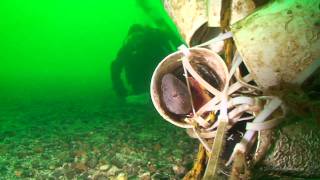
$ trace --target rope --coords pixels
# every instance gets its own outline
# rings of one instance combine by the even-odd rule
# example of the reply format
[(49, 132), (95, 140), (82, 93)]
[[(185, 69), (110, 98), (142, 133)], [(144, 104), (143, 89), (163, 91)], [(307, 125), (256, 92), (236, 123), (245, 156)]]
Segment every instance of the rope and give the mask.
[[(247, 83), (253, 80), (252, 76), (249, 74), (243, 77), (239, 72), (239, 67), (242, 62), (240, 55), (236, 52), (230, 64), (229, 72), (226, 75), (226, 82), (222, 91), (219, 90), (210, 85), (206, 80), (204, 80), (192, 66), (190, 62), (191, 52), (186, 46), (180, 46), (179, 49), (183, 54), (182, 61), (182, 65), (191, 102), (193, 115), (191, 117), (185, 118), (185, 122), (191, 125), (191, 131), (187, 130), (190, 137), (197, 138), (206, 150), (207, 152), (211, 153), (204, 179), (211, 177), (211, 173), (216, 174), (220, 154), (223, 150), (223, 144), (225, 141), (225, 134), (236, 122), (247, 120), (254, 120), (251, 122), (247, 122), (246, 131), (241, 141), (236, 145), (230, 158), (227, 163), (227, 165), (231, 163), (234, 157), (237, 152), (246, 153), (255, 139), (254, 139), (256, 131), (258, 131), (273, 128), (279, 124), (284, 116), (274, 117), (273, 119), (266, 121), (267, 118), (276, 110), (281, 106), (282, 102), (279, 98), (270, 96), (261, 96), (257, 98), (248, 96), (244, 96), (241, 92), (248, 88), (253, 93), (260, 94), (260, 88)], [(188, 75), (194, 78), (202, 87), (213, 95), (213, 98), (196, 111), (195, 109), (190, 85)], [(232, 33), (225, 33), (199, 46), (199, 47), (225, 39), (232, 37)], [(214, 112), (215, 114), (219, 114), (217, 122), (207, 121), (202, 117), (206, 112)], [(207, 140), (214, 138), (214, 142), (211, 147)], [(241, 117), (246, 113), (252, 114), (252, 116), (246, 117)], [(237, 81), (231, 84), (232, 77), (235, 77)], [(229, 59), (231, 56), (231, 49), (227, 52)], [(262, 101), (265, 101), (265, 106), (261, 107)]]
[[(268, 121), (264, 121), (283, 103), (278, 97), (262, 96), (257, 98), (246, 96), (239, 94), (234, 97), (230, 97), (242, 88), (253, 88), (247, 84), (254, 79), (249, 75), (241, 78), (243, 82), (236, 81), (234, 84), (228, 84), (233, 76), (238, 76), (237, 71), (242, 61), (241, 57), (236, 52), (232, 61), (232, 65), (229, 72), (226, 75), (227, 78), (225, 86), (222, 91), (220, 91), (213, 87), (198, 74), (190, 64), (191, 51), (185, 46), (179, 48), (183, 54), (182, 60), (182, 64), (190, 97), (192, 99), (191, 88), (188, 79), (188, 73), (203, 87), (214, 96), (211, 100), (201, 107), (196, 111), (193, 104), (193, 100), (191, 99), (192, 105), (193, 116), (189, 118), (186, 118), (185, 122), (192, 124), (192, 131), (187, 131), (190, 137), (197, 138), (206, 150), (207, 152), (212, 153), (213, 149), (215, 152), (212, 157), (212, 164), (208, 163), (207, 169), (214, 167), (217, 162), (217, 156), (222, 150), (224, 140), (224, 136), (227, 130), (229, 129), (237, 122), (245, 120), (253, 120), (252, 122), (248, 122), (246, 127), (247, 131), (240, 142), (236, 145), (232, 154), (227, 164), (230, 164), (233, 160), (235, 154), (239, 151), (245, 153), (248, 151), (249, 145), (253, 143), (255, 132), (266, 129), (272, 128), (279, 124), (283, 116), (274, 118)], [(201, 117), (205, 112), (212, 112), (216, 113), (220, 110), (218, 121), (213, 122), (212, 124)], [(213, 148), (211, 148), (206, 139), (210, 139), (215, 137)], [(247, 112), (254, 115), (247, 117), (242, 117), (242, 115)], [(265, 106), (261, 108), (261, 101), (266, 101)], [(232, 109), (229, 113), (229, 109)], [(258, 113), (261, 109), (262, 111)]]

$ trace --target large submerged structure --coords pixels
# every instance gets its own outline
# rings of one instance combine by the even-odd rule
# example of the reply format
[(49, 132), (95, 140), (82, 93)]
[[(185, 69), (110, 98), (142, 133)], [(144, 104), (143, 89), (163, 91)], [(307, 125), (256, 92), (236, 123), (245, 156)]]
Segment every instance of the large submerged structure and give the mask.
[(190, 136), (199, 140), (200, 144), (198, 158), (193, 169), (186, 175), (184, 179), (218, 179), (222, 178), (239, 179), (257, 178), (268, 175), (302, 177), (320, 177), (320, 157), (318, 151), (320, 144), (319, 124), (316, 119), (319, 109), (318, 97), (313, 99), (309, 92), (315, 90), (311, 82), (319, 76), (320, 56), (319, 22), (320, 16), (320, 5), (318, 1), (300, 1), (296, 0), (284, 1), (277, 0), (268, 2), (245, 0), (210, 1), (186, 0), (164, 0), (163, 4), (176, 25), (187, 46), (181, 46), (178, 51), (168, 56), (159, 64), (154, 73), (151, 84), (151, 94), (154, 105), (157, 110), (164, 119), (178, 127), (185, 128)]

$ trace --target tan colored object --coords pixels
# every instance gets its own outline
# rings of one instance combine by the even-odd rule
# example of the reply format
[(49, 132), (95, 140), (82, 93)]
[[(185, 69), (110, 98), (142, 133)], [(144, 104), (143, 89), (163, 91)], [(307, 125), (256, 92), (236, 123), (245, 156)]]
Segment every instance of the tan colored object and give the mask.
[(206, 151), (202, 144), (199, 144), (197, 156), (195, 159), (193, 168), (183, 177), (183, 180), (188, 180), (201, 179), (201, 175), (202, 175), (204, 168), (205, 170), (206, 158), (207, 158)]
[[(156, 109), (163, 118), (173, 124), (179, 127), (184, 128), (191, 128), (194, 127), (183, 120), (187, 117), (183, 116), (178, 116), (171, 113), (167, 110), (162, 100), (161, 94), (161, 80), (163, 76), (169, 73), (175, 72), (180, 66), (181, 69), (182, 65), (181, 59), (184, 55), (180, 50), (168, 56), (163, 60), (159, 64), (155, 70), (152, 77), (151, 84), (151, 97), (154, 105)], [(190, 54), (189, 58), (191, 63), (195, 62), (207, 65), (211, 69), (218, 75), (222, 83), (221, 87), (224, 87), (226, 80), (227, 74), (228, 74), (226, 66), (223, 60), (220, 56), (213, 52), (207, 49), (203, 48), (190, 48)]]
[[(202, 38), (197, 36), (197, 32), (202, 35), (204, 32), (208, 33), (208, 30), (210, 35), (208, 40), (216, 36), (220, 33), (218, 28), (212, 28), (213, 27), (220, 27), (220, 12), (221, 8), (222, 0), (218, 0), (212, 1), (212, 11), (210, 11), (211, 15), (211, 28), (208, 27), (207, 28), (208, 16), (208, 11), (207, 0), (165, 0), (163, 1), (165, 8), (173, 20), (178, 28), (181, 35), (185, 41), (189, 46), (195, 45), (191, 43), (192, 39), (197, 39)], [(232, 7), (231, 24), (236, 22), (245, 17), (254, 10), (255, 6), (252, 0), (233, 0)]]
[[(301, 83), (305, 78), (311, 74), (314, 69), (308, 69), (312, 64), (319, 65), (316, 59), (320, 57), (320, 2), (317, 0), (301, 1), (297, 0), (291, 1), (283, 1), (278, 0), (268, 5), (232, 26), (232, 30), (236, 46), (248, 69), (258, 85), (265, 89), (277, 85), (281, 82), (294, 83)], [(298, 76), (301, 73), (308, 68), (304, 75)]]
[(231, 9), (232, 9), (231, 13), (231, 17), (230, 24), (233, 24), (244, 18), (250, 14), (254, 11), (256, 6), (254, 2), (251, 0), (232, 0), (232, 5)]

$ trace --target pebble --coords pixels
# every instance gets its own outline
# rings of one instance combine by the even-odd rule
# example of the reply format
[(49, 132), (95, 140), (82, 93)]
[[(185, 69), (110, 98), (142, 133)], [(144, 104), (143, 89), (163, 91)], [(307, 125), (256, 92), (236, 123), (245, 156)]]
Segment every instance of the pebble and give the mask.
[(66, 178), (69, 179), (73, 179), (75, 177), (77, 173), (72, 169), (67, 169), (65, 173)]
[(93, 179), (94, 180), (108, 180), (110, 179), (106, 176), (108, 175), (102, 174), (98, 174), (94, 176)]
[(182, 166), (176, 165), (175, 164), (172, 168), (172, 169), (175, 174), (175, 175), (180, 176), (185, 174), (186, 172), (186, 168)]
[(89, 180), (90, 178), (89, 179), (89, 174), (86, 172), (85, 172), (81, 174), (77, 177), (77, 180)]
[[(151, 133), (153, 125), (147, 126), (151, 129), (140, 138), (144, 141), (136, 140), (140, 137), (139, 130), (146, 125), (144, 121), (137, 121), (129, 120), (128, 116), (125, 122), (118, 124), (124, 129), (128, 129), (129, 134), (119, 131), (113, 131), (113, 126), (108, 126), (106, 130), (104, 126), (96, 126), (99, 131), (93, 130), (88, 132), (87, 130), (78, 134), (71, 134), (67, 132), (59, 136), (43, 133), (39, 140), (32, 140), (35, 138), (25, 138), (22, 144), (13, 142), (13, 139), (5, 138), (8, 144), (0, 145), (0, 154), (4, 155), (4, 163), (0, 165), (0, 179), (34, 178), (37, 179), (71, 179), (86, 180), (90, 179), (95, 180), (122, 180), (133, 179), (142, 180), (161, 179), (178, 178), (181, 176), (176, 176), (172, 165), (168, 167), (169, 164), (174, 164), (186, 167), (191, 167), (189, 161), (192, 163), (193, 147), (188, 150), (189, 144), (180, 142), (190, 142), (188, 141), (178, 141), (178, 145), (177, 149), (183, 149), (181, 152), (176, 150), (175, 142), (167, 138), (161, 139), (162, 136)], [(133, 111), (136, 112), (136, 107), (119, 109), (117, 106), (113, 111), (120, 117), (115, 120), (110, 116), (111, 121), (110, 125), (123, 118), (123, 112)], [(131, 119), (142, 119), (148, 116), (143, 115), (145, 108), (139, 108), (139, 113)], [(177, 133), (170, 130), (168, 134), (178, 136), (185, 132)], [(25, 158), (31, 159), (28, 162), (19, 160), (18, 156)], [(168, 126), (161, 126), (159, 130), (166, 132)], [(185, 152), (190, 152), (190, 159), (184, 156)], [(167, 160), (167, 157), (172, 157), (171, 153), (177, 156)], [(80, 151), (78, 155), (74, 156), (76, 151)], [(88, 138), (87, 133), (94, 138)], [(159, 140), (162, 143), (152, 143)], [(182, 162), (177, 161), (177, 158), (182, 159)], [(102, 118), (101, 122), (105, 122), (105, 118)], [(106, 133), (109, 129), (111, 133)], [(11, 174), (5, 173), (11, 171)], [(186, 158), (188, 162), (184, 162)], [(128, 122), (135, 122), (131, 124)], [(154, 108), (150, 107), (150, 110)]]
[(93, 169), (94, 168), (95, 168), (98, 162), (97, 158), (93, 157), (94, 158), (89, 159), (86, 164), (87, 164), (88, 167)]
[(64, 169), (60, 167), (61, 168), (58, 168), (55, 170), (54, 171), (52, 174), (54, 177), (58, 179), (59, 178), (63, 176), (65, 172), (64, 173)]
[(139, 180), (151, 180), (151, 177), (150, 172), (146, 172), (140, 175), (139, 176)]
[(119, 171), (119, 168), (115, 166), (113, 166), (108, 170), (107, 174), (108, 176), (112, 176), (116, 175)]
[(119, 173), (116, 179), (117, 180), (128, 180), (128, 178), (127, 174), (123, 173)]
[(74, 163), (72, 167), (77, 173), (80, 173), (85, 171), (89, 168), (83, 163)]
[(107, 164), (105, 165), (100, 166), (99, 170), (104, 171), (109, 169), (110, 165)]
[(53, 165), (49, 165), (49, 169), (52, 170), (56, 169), (55, 168), (55, 166)]
[(26, 169), (22, 171), (21, 177), (27, 178), (28, 177), (33, 177), (34, 176), (34, 172), (33, 171), (29, 169)]
[(166, 174), (164, 174), (156, 173), (152, 175), (151, 178), (153, 180), (159, 180), (170, 179), (170, 176)]

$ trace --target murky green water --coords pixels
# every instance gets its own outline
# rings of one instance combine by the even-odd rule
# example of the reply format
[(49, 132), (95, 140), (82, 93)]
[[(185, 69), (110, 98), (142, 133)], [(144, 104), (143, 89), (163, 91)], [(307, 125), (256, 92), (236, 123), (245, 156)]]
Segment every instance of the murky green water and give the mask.
[[(89, 1), (39, 1), (35, 0), (27, 1), (12, 1), (6, 0), (1, 2), (0, 49), (0, 90), (1, 102), (5, 102), (22, 101), (26, 103), (36, 100), (45, 101), (54, 101), (70, 99), (99, 99), (103, 96), (112, 97), (113, 91), (111, 86), (110, 69), (111, 62), (115, 59), (118, 51), (124, 42), (131, 24), (141, 24), (156, 27), (151, 17), (133, 0), (123, 2), (119, 1), (110, 2), (97, 0)], [(173, 27), (169, 19), (162, 8), (161, 3), (154, 2), (150, 5), (153, 16), (161, 17)], [(146, 45), (138, 48), (148, 48)]]

